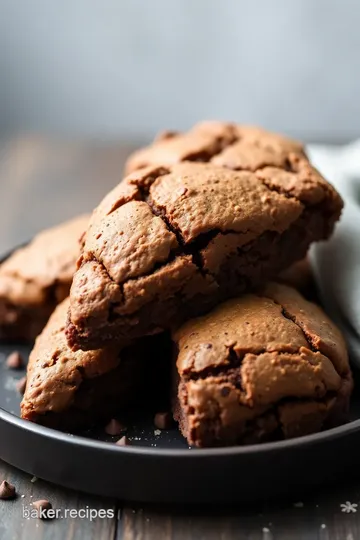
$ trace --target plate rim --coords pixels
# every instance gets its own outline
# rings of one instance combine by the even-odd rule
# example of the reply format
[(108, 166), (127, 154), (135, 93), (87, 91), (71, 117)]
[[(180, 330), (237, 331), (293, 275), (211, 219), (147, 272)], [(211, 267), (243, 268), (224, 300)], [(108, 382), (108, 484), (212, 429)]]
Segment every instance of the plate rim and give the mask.
[(184, 459), (201, 459), (205, 457), (219, 457), (231, 455), (247, 455), (280, 451), (323, 443), (327, 440), (342, 438), (354, 432), (360, 431), (360, 418), (349, 422), (320, 432), (284, 440), (253, 444), (211, 448), (191, 448), (191, 452), (187, 449), (177, 449), (141, 446), (129, 446), (120, 447), (110, 441), (109, 442), (86, 438), (79, 435), (64, 432), (25, 420), (10, 412), (0, 406), (0, 421), (10, 424), (14, 427), (23, 431), (34, 433), (39, 436), (45, 437), (53, 442), (60, 441), (66, 444), (90, 447), (94, 450), (116, 452), (120, 449), (122, 453), (154, 456), (169, 458), (173, 457), (180, 458), (189, 457)]
[[(64, 432), (25, 420), (0, 406), (0, 421), (10, 424), (14, 427), (23, 431), (28, 431), (49, 439), (53, 442), (60, 441), (66, 444), (73, 444), (85, 447), (91, 446), (94, 450), (116, 452), (120, 449), (122, 453), (166, 457), (181, 457), (188, 456), (188, 459), (210, 457), (217, 457), (229, 455), (250, 455), (256, 453), (268, 453), (306, 446), (320, 444), (327, 440), (342, 438), (360, 430), (360, 418), (348, 422), (344, 424), (315, 433), (283, 440), (244, 445), (223, 446), (210, 448), (195, 448), (177, 449), (142, 446), (129, 446), (120, 447), (111, 442), (102, 441)], [(32, 239), (19, 243), (13, 248), (0, 255), (0, 265), (16, 251), (28, 245)], [(189, 449), (194, 450), (189, 453)]]
[[(0, 458), (21, 470), (62, 486), (83, 492), (140, 502), (196, 504), (196, 503), (227, 504), (240, 501), (256, 500), (264, 496), (263, 489), (269, 499), (304, 488), (304, 478), (310, 488), (327, 483), (330, 457), (326, 450), (329, 443), (347, 452), (347, 440), (360, 441), (360, 416), (344, 424), (320, 432), (291, 439), (246, 445), (210, 448), (177, 448), (140, 446), (130, 445), (121, 447), (110, 441), (103, 441), (61, 431), (28, 421), (0, 406), (0, 433), (7, 433), (11, 436), (1, 444)], [(63, 448), (66, 457), (62, 465), (69, 470), (73, 476), (65, 476), (55, 469), (48, 468), (48, 464), (34, 461), (35, 451), (33, 446), (41, 443), (57, 452)], [(88, 455), (91, 463), (105, 457), (103, 467), (106, 480), (106, 487), (100, 480), (90, 484), (82, 467), (79, 472), (75, 470), (72, 457), (74, 452), (81, 456)], [(15, 440), (29, 440), (30, 458), (22, 445), (13, 457), (10, 445)], [(209, 488), (204, 478), (208, 478), (208, 467), (218, 465), (212, 478), (214, 485)], [(113, 483), (113, 469), (109, 472), (109, 464), (123, 475), (121, 483)], [(177, 485), (169, 491), (168, 480), (172, 473), (182, 488)], [(235, 489), (234, 476), (246, 487), (246, 491)], [(157, 474), (155, 485), (147, 478), (149, 469)], [(4, 260), (16, 250), (24, 246), (27, 242), (10, 251), (1, 259)], [(304, 460), (314, 474), (309, 477), (309, 471), (301, 466)], [(255, 464), (256, 468), (249, 477), (249, 463)], [(289, 483), (288, 474), (294, 471), (296, 476)], [(188, 483), (186, 476), (190, 474), (195, 483)], [(351, 445), (353, 457), (347, 461), (354, 460), (354, 449), (357, 445)], [(334, 475), (339, 473), (339, 464), (334, 470)], [(263, 488), (259, 494), (258, 485)], [(287, 480), (280, 480), (283, 475)]]

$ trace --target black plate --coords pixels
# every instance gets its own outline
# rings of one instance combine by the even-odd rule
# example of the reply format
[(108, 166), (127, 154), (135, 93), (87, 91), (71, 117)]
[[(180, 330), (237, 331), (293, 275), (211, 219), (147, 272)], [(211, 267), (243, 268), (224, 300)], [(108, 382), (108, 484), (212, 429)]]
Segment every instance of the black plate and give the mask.
[(128, 434), (132, 444), (126, 447), (115, 446), (111, 437), (104, 438), (102, 430), (86, 432), (82, 437), (66, 434), (19, 419), (19, 405), (21, 397), (15, 389), (16, 380), (24, 376), (24, 371), (9, 370), (5, 364), (6, 356), (16, 348), (26, 357), (30, 348), (18, 345), (0, 345), (0, 458), (29, 473), (43, 479), (78, 490), (135, 501), (194, 503), (227, 503), (268, 498), (284, 494), (298, 498), (300, 494), (321, 484), (356, 475), (358, 470), (358, 450), (360, 443), (360, 394), (356, 391), (360, 384), (356, 384), (351, 409), (351, 423), (317, 434), (286, 441), (241, 447), (213, 449), (190, 449), (177, 430), (156, 432), (150, 418), (130, 427)]
[[(21, 397), (15, 389), (16, 380), (24, 376), (24, 371), (9, 370), (5, 364), (6, 356), (14, 349), (14, 345), (0, 345), (0, 457), (9, 463), (36, 476), (74, 489), (131, 500), (159, 502), (203, 503), (208, 502), (231, 502), (267, 498), (285, 493), (297, 497), (305, 490), (340, 477), (347, 477), (350, 469), (352, 477), (358, 469), (358, 450), (360, 442), (360, 396), (355, 392), (351, 408), (352, 421), (346, 425), (318, 434), (291, 440), (252, 446), (202, 450), (190, 449), (176, 430), (155, 432), (151, 419), (131, 427), (128, 433), (132, 443), (130, 447), (119, 447), (113, 444), (113, 438), (102, 436), (102, 430), (86, 432), (83, 437), (66, 434), (21, 420), (18, 416)], [(16, 345), (17, 350), (26, 356), (30, 348)]]
[[(351, 470), (352, 477), (358, 468), (358, 445), (360, 441), (360, 397), (355, 391), (351, 411), (352, 421), (346, 425), (317, 434), (286, 441), (241, 447), (214, 449), (190, 449), (176, 430), (156, 432), (150, 419), (129, 428), (128, 435), (132, 444), (128, 447), (115, 446), (111, 437), (104, 438), (101, 430), (88, 432), (82, 436), (72, 436), (19, 419), (19, 405), (21, 398), (15, 387), (16, 381), (24, 375), (24, 371), (9, 370), (5, 364), (6, 356), (14, 349), (14, 345), (0, 345), (0, 458), (17, 467), (36, 476), (74, 489), (131, 500), (159, 502), (204, 503), (245, 501), (292, 493), (295, 497), (305, 490), (346, 475)], [(21, 345), (15, 347), (26, 356), (30, 349)]]

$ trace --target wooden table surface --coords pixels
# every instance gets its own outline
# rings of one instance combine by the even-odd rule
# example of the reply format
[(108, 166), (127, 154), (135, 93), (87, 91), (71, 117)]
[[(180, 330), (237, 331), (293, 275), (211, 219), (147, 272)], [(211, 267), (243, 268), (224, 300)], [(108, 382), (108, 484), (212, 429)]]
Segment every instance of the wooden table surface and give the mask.
[[(32, 482), (30, 476), (0, 461), (0, 481), (5, 478), (16, 485), (19, 496), (15, 501), (0, 501), (0, 540), (25, 540), (40, 539), (63, 540), (103, 540), (112, 539), (139, 540), (184, 539), (199, 540), (206, 539), (289, 540), (294, 539), (319, 540), (360, 540), (360, 486), (352, 484), (349, 478), (345, 478), (343, 485), (299, 499), (228, 508), (184, 508), (134, 504), (91, 496), (64, 489), (40, 480)], [(123, 144), (104, 145), (76, 142), (51, 141), (32, 136), (9, 140), (0, 140), (0, 249), (1, 253), (26, 240), (41, 229), (92, 208), (107, 191), (119, 181), (125, 158), (132, 148)], [(56, 509), (113, 509), (114, 517), (94, 520), (75, 518), (59, 519), (48, 522), (25, 518), (22, 511), (33, 501), (42, 498), (50, 500)], [(346, 460), (346, 456), (334, 456), (334, 459)], [(354, 505), (342, 507), (348, 501)]]

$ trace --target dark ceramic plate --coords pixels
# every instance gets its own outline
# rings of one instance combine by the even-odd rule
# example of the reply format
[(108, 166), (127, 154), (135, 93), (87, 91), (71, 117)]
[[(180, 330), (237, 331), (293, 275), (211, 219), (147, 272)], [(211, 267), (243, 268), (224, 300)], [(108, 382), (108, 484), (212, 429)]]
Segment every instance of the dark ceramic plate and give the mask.
[(360, 394), (356, 390), (360, 385), (356, 384), (351, 410), (351, 421), (346, 425), (317, 434), (286, 441), (241, 447), (213, 449), (190, 449), (176, 429), (157, 433), (150, 417), (129, 427), (128, 435), (132, 446), (121, 447), (114, 445), (111, 437), (105, 438), (101, 430), (87, 432), (81, 436), (66, 434), (19, 419), (19, 405), (21, 397), (15, 389), (16, 380), (24, 376), (24, 371), (7, 370), (5, 363), (6, 356), (16, 348), (27, 358), (30, 347), (2, 344), (0, 348), (0, 458), (29, 473), (43, 479), (78, 490), (135, 501), (194, 503), (228, 503), (268, 498), (285, 494), (297, 497), (303, 492), (321, 484), (356, 475), (358, 470), (358, 450), (360, 443)]

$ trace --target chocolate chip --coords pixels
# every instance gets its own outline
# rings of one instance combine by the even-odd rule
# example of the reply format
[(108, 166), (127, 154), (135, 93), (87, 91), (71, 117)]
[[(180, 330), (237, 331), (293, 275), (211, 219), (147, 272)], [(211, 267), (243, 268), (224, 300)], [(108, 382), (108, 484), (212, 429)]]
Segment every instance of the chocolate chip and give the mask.
[(226, 386), (225, 386), (221, 388), (221, 393), (222, 397), (226, 397), (228, 396), (230, 392), (230, 388)]
[(118, 441), (117, 440), (115, 444), (119, 446), (125, 446), (130, 445), (130, 443), (129, 439), (125, 436), (123, 436)]
[(162, 430), (169, 429), (172, 425), (172, 417), (170, 413), (168, 412), (157, 412), (154, 418), (154, 424), (157, 428)]
[(13, 351), (7, 358), (6, 362), (6, 366), (10, 369), (22, 369), (24, 366), (24, 362), (23, 358), (19, 352), (17, 351)]
[(26, 386), (26, 382), (27, 380), (25, 375), (24, 377), (23, 377), (17, 381), (16, 385), (16, 389), (17, 389), (19, 393), (23, 395), (25, 391)]
[(5, 480), (1, 482), (0, 487), (0, 499), (11, 499), (15, 497), (16, 493), (16, 491), (15, 486)]
[(206, 346), (207, 349), (211, 349), (212, 348), (212, 344), (210, 343), (209, 342)]
[[(32, 505), (37, 509), (38, 513), (38, 517), (41, 519), (50, 519), (54, 517), (52, 508), (52, 504), (47, 500), (43, 499), (45, 500), (38, 500), (33, 502)], [(50, 516), (49, 514), (49, 510), (51, 511)]]
[(107, 434), (112, 436), (119, 435), (125, 431), (127, 430), (126, 426), (122, 425), (119, 421), (115, 419), (111, 419), (109, 423), (105, 426), (105, 431)]

